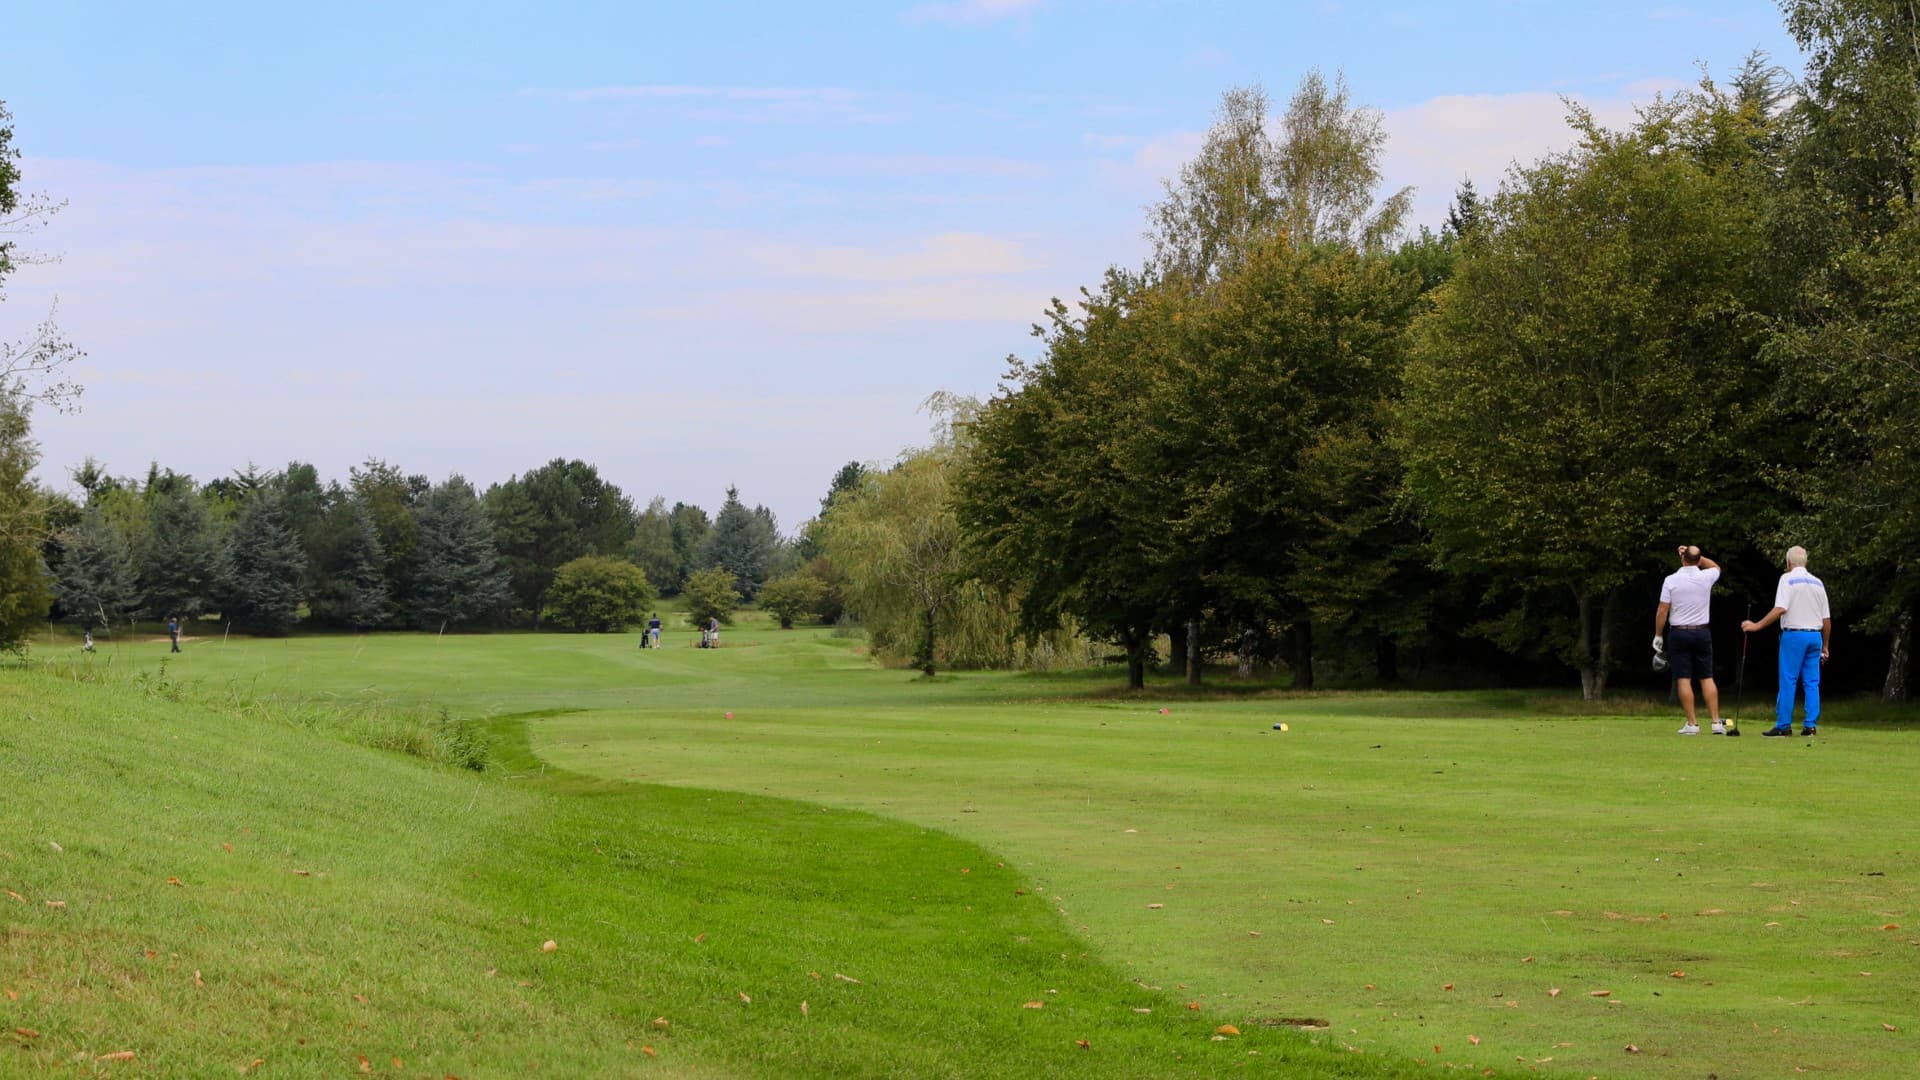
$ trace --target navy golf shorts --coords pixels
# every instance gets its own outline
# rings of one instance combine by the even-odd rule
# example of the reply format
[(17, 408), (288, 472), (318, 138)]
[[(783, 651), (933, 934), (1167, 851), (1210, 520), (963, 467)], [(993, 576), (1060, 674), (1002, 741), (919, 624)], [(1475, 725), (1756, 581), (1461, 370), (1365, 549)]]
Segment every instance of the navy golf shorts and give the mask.
[(1674, 630), (1669, 631), (1666, 637), (1666, 647), (1675, 679), (1710, 679), (1714, 677), (1712, 638), (1708, 629)]

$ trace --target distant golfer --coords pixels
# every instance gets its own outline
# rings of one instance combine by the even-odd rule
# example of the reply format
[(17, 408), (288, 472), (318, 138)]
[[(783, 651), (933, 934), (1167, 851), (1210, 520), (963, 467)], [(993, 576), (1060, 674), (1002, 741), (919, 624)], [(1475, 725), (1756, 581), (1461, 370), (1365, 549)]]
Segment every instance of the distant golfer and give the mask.
[(1789, 548), (1786, 558), (1787, 571), (1778, 581), (1774, 607), (1759, 620), (1742, 622), (1743, 632), (1759, 631), (1779, 620), (1782, 630), (1779, 648), (1779, 683), (1775, 726), (1762, 734), (1770, 738), (1792, 735), (1791, 723), (1797, 683), (1804, 687), (1805, 710), (1800, 734), (1810, 737), (1816, 733), (1821, 709), (1819, 689), (1822, 665), (1829, 659), (1832, 623), (1828, 596), (1823, 582), (1807, 570), (1808, 555), (1803, 546)]
[(657, 612), (652, 614), (646, 629), (646, 633), (643, 642), (643, 647), (650, 647), (656, 649), (660, 647), (659, 642), (662, 629), (662, 622)]
[(716, 616), (710, 616), (706, 631), (709, 648), (719, 648), (720, 625)]
[(1653, 646), (1656, 654), (1668, 653), (1686, 721), (1678, 734), (1690, 736), (1699, 734), (1693, 682), (1698, 679), (1711, 717), (1711, 729), (1714, 734), (1727, 734), (1727, 728), (1719, 713), (1719, 697), (1713, 674), (1713, 658), (1710, 628), (1710, 593), (1721, 572), (1716, 562), (1702, 555), (1698, 546), (1681, 545), (1678, 549), (1681, 566), (1664, 580), (1656, 613)]
[(182, 651), (179, 644), (180, 634), (180, 624), (177, 617), (170, 617), (168, 627), (172, 653), (178, 653)]
[(90, 628), (85, 630), (83, 648), (85, 652), (91, 653), (95, 652), (95, 645), (93, 635)]

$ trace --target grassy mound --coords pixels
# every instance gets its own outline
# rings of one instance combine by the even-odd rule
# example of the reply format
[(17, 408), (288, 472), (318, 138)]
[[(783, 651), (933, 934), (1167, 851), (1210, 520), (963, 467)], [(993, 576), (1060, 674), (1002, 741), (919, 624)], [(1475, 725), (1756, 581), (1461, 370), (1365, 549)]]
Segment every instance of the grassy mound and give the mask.
[(0, 901), (7, 947), (0, 954), (0, 1073), (328, 1076), (364, 1073), (441, 1076), (574, 1075), (774, 1076), (1187, 1075), (1393, 1076), (1428, 1070), (1323, 1048), (1292, 1031), (1255, 1029), (1216, 1041), (1217, 1017), (1186, 1009), (1178, 990), (1143, 987), (1088, 954), (1048, 899), (981, 849), (939, 832), (813, 803), (586, 779), (545, 769), (527, 753), (521, 720), (495, 721), (496, 768), (481, 776), (169, 696), (15, 670), (0, 673)]

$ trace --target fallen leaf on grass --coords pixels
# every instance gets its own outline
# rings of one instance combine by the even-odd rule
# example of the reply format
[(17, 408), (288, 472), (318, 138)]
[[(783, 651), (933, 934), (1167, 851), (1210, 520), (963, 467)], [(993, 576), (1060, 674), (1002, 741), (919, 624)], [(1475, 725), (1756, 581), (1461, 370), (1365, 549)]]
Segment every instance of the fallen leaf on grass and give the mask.
[(1522, 958), (1520, 962), (1524, 964), (1528, 964), (1533, 963), (1535, 958), (1530, 955)]
[(9, 988), (3, 991), (5, 995), (9, 1000), (18, 1001), (20, 996), (18, 992)]
[(194, 972), (193, 980), (196, 987), (202, 987), (205, 985), (200, 970), (196, 969)]
[(22, 904), (26, 903), (25, 898), (20, 894), (8, 888), (6, 895), (11, 899)]
[(1475, 1046), (1479, 1045), (1481, 1041), (1479, 1037), (1473, 1035), (1469, 1035), (1468, 1040), (1470, 1044)]
[(1335, 925), (1334, 920), (1324, 918), (1321, 920), (1324, 925)]
[(49, 840), (50, 848), (55, 852), (64, 852), (64, 848), (56, 841)]
[(1371, 991), (1376, 989), (1375, 984), (1368, 983), (1364, 985), (1364, 989)]
[(1625, 1047), (1625, 1052), (1632, 1054), (1637, 1054), (1641, 1052), (1639, 1047), (1634, 1044), (1627, 1044)]
[(359, 1071), (363, 1073), (371, 1073), (372, 1069), (370, 1060), (364, 1055), (360, 1055), (358, 1058)]
[(1150, 910), (1158, 910), (1164, 908), (1164, 904), (1160, 903), (1151, 903), (1145, 906)]
[(265, 1058), (256, 1058), (244, 1066), (236, 1066), (236, 1071), (245, 1074), (262, 1066), (265, 1062)]
[(651, 1022), (651, 1026), (656, 1029), (664, 1031), (670, 1029), (671, 1023), (665, 1016), (655, 1017)]
[(541, 947), (541, 951), (548, 953), (557, 951), (558, 946), (556, 941), (550, 939), (542, 943)]
[(308, 870), (294, 868), (289, 871), (296, 876), (309, 877), (313, 874)]
[(1198, 1002), (1188, 1002), (1185, 1007), (1191, 1011), (1198, 1011), (1201, 1007)]
[(364, 1005), (369, 1003), (369, 999), (364, 995), (356, 993), (351, 996), (358, 1003)]
[(221, 845), (223, 849), (228, 852), (233, 852), (233, 847), (231, 843), (224, 843)]
[(1896, 1025), (1885, 1023), (1882, 1024), (1883, 1029), (1889, 1032), (1896, 1032), (1900, 1029)]
[(1261, 931), (1249, 931), (1248, 933), (1250, 937), (1258, 938), (1263, 936)]
[(39, 1038), (41, 1033), (36, 1030), (23, 1027), (17, 1027), (13, 1029), (16, 1035), (26, 1039), (35, 1039)]
[(657, 1052), (651, 1045), (643, 1045), (640, 1050), (646, 1055), (650, 1057), (657, 1057)]
[(836, 972), (834, 978), (838, 980), (853, 984), (860, 984), (861, 980)]
[(171, 886), (180, 887), (184, 887), (184, 883), (179, 878), (171, 876), (167, 878), (166, 883)]
[(391, 1058), (392, 1067), (396, 1070), (403, 1070), (405, 1067), (404, 1062), (398, 1055)]
[(706, 935), (705, 933), (697, 934), (694, 940), (697, 943), (704, 943)]
[(744, 992), (738, 992), (738, 998), (742, 1004), (752, 1004), (752, 998)]
[(1455, 984), (1451, 983), (1443, 984), (1443, 991), (1453, 991), (1455, 988)]
[(50, 908), (63, 909), (68, 905), (65, 901), (57, 900), (46, 900), (45, 905)]
[(1705, 909), (1696, 913), (1701, 916), (1715, 916), (1725, 914), (1725, 910), (1717, 909)]
[(1076, 1040), (1076, 1046), (1084, 1050), (1086, 1049), (1090, 1049), (1090, 1041), (1082, 1039), (1080, 1040)]
[(1237, 1036), (1242, 1034), (1236, 1026), (1229, 1024), (1219, 1026), (1216, 1030), (1216, 1034), (1231, 1036)]
[(131, 1061), (136, 1059), (136, 1052), (131, 1050), (126, 1050), (97, 1055), (96, 1061)]
[(1152, 1010), (1146, 1007), (1134, 1007), (1132, 1011), (1139, 1014), (1150, 1014)]
[(1687, 977), (1687, 972), (1680, 970), (1672, 971), (1669, 977), (1675, 979), (1683, 979)]
[(1606, 998), (1611, 996), (1611, 990), (1597, 990), (1588, 992), (1588, 996), (1598, 998)]
[(1044, 1003), (1039, 1001), (1030, 1001), (1023, 1004), (1023, 1009), (1041, 1009), (1044, 1007)]
[(1550, 997), (1557, 998), (1562, 992), (1560, 988), (1554, 987), (1555, 988), (1550, 988), (1548, 992)]
[(803, 1000), (800, 1004), (800, 1010), (804, 1018), (810, 1016), (810, 1009), (807, 1001)]
[(1901, 928), (1899, 924), (1891, 923), (1883, 925), (1881, 929), (1887, 931), (1895, 931)]

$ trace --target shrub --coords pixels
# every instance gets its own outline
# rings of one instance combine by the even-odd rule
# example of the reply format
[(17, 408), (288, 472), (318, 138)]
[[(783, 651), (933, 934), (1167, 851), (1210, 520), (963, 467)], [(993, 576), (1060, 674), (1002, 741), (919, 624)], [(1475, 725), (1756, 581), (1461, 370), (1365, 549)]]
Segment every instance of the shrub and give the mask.
[(544, 618), (560, 627), (590, 632), (616, 632), (641, 623), (649, 606), (657, 601), (657, 593), (639, 567), (623, 559), (604, 556), (583, 556), (559, 567), (547, 595)]
[(790, 629), (796, 619), (806, 616), (817, 617), (819, 605), (825, 594), (825, 585), (820, 579), (803, 571), (774, 579), (763, 586), (758, 597), (759, 607), (774, 615), (782, 629)]
[(696, 626), (703, 626), (711, 617), (723, 624), (731, 624), (733, 612), (740, 601), (740, 595), (735, 586), (734, 573), (720, 567), (715, 567), (691, 574), (683, 587), (682, 596), (689, 622)]

